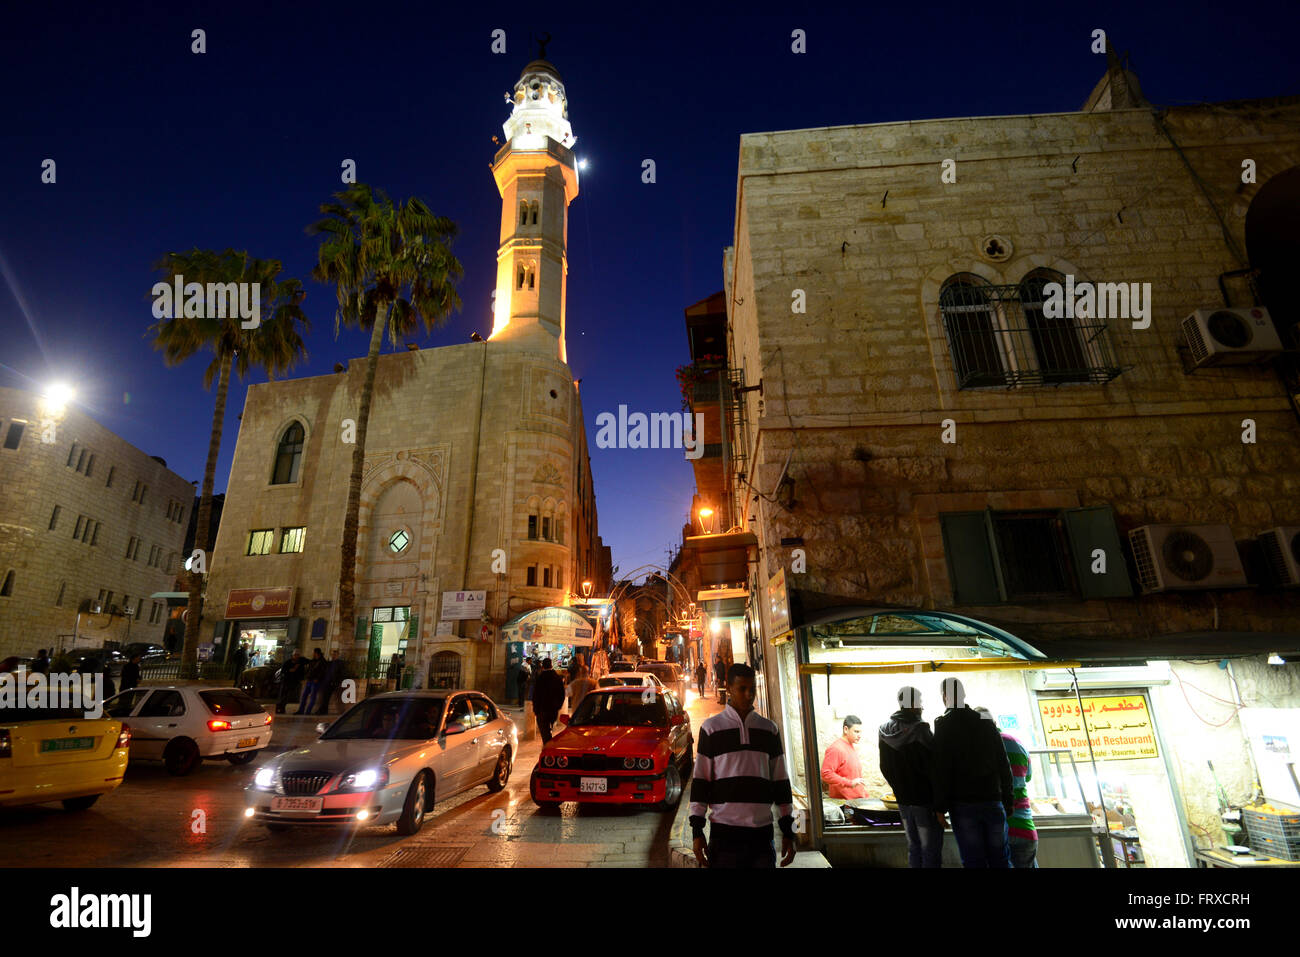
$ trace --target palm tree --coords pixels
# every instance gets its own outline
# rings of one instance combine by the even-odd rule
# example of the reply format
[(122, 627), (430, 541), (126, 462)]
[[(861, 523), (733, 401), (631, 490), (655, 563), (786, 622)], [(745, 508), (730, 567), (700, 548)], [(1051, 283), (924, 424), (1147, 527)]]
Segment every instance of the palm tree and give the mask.
[(346, 658), (355, 638), (355, 585), (360, 496), (367, 432), (379, 354), (385, 329), (394, 347), (420, 323), (427, 333), (443, 323), (462, 304), (453, 284), (463, 276), (462, 266), (449, 249), (458, 229), (452, 220), (434, 215), (418, 197), (395, 203), (381, 190), (358, 182), (319, 207), (327, 217), (307, 227), (308, 234), (323, 236), (313, 278), (336, 285), (338, 306), (335, 316), (336, 336), (341, 325), (371, 332), (358, 410), (342, 542), (339, 605), (342, 652)]
[[(244, 380), (252, 368), (262, 369), (272, 379), (292, 368), (307, 352), (298, 324), (306, 332), (311, 326), (300, 306), (306, 294), (299, 279), (278, 279), (283, 264), (276, 260), (261, 260), (230, 248), (220, 253), (196, 248), (187, 253), (167, 253), (154, 265), (168, 284), (181, 275), (186, 283), (259, 283), (262, 314), (269, 317), (253, 329), (242, 329), (240, 315), (225, 318), (184, 316), (178, 302), (174, 307), (175, 318), (164, 318), (150, 328), (154, 346), (163, 352), (166, 365), (175, 366), (210, 346), (214, 356), (204, 373), (203, 384), (206, 391), (217, 380), (216, 402), (197, 519), (195, 548), (210, 557), (209, 529), (215, 471), (220, 447), (231, 368)], [(196, 570), (188, 573), (189, 597), (181, 666), (183, 678), (196, 677), (202, 574)]]

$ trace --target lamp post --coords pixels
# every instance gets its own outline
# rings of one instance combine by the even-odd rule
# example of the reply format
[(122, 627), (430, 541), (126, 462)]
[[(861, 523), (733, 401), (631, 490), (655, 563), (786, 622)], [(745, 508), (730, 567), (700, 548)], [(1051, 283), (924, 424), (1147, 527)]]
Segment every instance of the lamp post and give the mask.
[(714, 510), (706, 506), (699, 509), (697, 515), (702, 534), (712, 534), (713, 526)]
[(584, 580), (581, 584), (582, 591), (584, 599), (590, 599), (593, 588), (593, 582), (589, 580)]

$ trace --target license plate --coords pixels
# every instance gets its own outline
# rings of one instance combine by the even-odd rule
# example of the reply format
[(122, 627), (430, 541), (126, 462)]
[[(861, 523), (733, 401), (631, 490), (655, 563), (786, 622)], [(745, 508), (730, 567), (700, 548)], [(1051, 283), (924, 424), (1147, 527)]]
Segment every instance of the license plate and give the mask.
[(580, 780), (580, 793), (607, 793), (607, 778), (598, 778), (582, 777)]
[(272, 799), (272, 811), (279, 811), (302, 812), (319, 813), (323, 808), (323, 798), (289, 797), (277, 797)]
[(245, 748), (255, 746), (258, 742), (258, 737), (250, 737), (248, 738), (240, 739), (237, 744), (237, 748)]
[(93, 749), (95, 745), (95, 739), (91, 737), (78, 737), (74, 738), (43, 739), (41, 749), (42, 753)]

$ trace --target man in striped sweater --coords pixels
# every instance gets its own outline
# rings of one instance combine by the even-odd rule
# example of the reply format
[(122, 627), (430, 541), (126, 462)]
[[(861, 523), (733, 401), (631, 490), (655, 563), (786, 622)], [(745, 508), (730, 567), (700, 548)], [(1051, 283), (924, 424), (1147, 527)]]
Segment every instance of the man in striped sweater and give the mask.
[[(1008, 816), (1008, 830), (1011, 861), (1014, 868), (1038, 868), (1036, 854), (1038, 842), (1036, 828), (1032, 815), (1032, 809), (1028, 795), (1027, 782), (1032, 780), (1032, 769), (1027, 751), (1021, 742), (1007, 732), (1001, 732), (1001, 737), (1011, 769), (1014, 804), (1011, 812)], [(975, 711), (992, 721), (993, 717), (987, 708), (975, 707)]]
[[(694, 854), (701, 867), (736, 868), (774, 868), (776, 858), (773, 840), (771, 805), (776, 804), (780, 815), (778, 823), (782, 833), (782, 868), (793, 861), (795, 854), (792, 797), (777, 726), (752, 710), (756, 694), (754, 668), (744, 664), (733, 664), (727, 674), (728, 706), (702, 723), (698, 737), (689, 811)], [(710, 835), (705, 845), (705, 810), (710, 811)]]

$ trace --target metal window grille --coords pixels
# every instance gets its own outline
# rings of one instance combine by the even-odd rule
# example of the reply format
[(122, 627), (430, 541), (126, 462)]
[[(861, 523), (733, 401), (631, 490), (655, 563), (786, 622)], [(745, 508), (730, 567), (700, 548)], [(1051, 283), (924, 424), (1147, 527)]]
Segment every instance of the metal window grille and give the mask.
[(439, 652), (433, 655), (429, 676), (429, 689), (453, 689), (461, 686), (461, 656), (454, 652)]
[(1007, 600), (1022, 600), (1069, 597), (1073, 593), (1072, 580), (1061, 521), (1056, 513), (1009, 513), (995, 512), (992, 518), (998, 558), (1001, 562)]
[(1104, 320), (1077, 318), (1052, 318), (1045, 315), (1043, 288), (1051, 279), (1039, 274), (1018, 285), (989, 285), (974, 277), (951, 280), (940, 295), (940, 307), (959, 389), (999, 386), (1010, 387), (1081, 382), (1105, 384), (1121, 373)]

